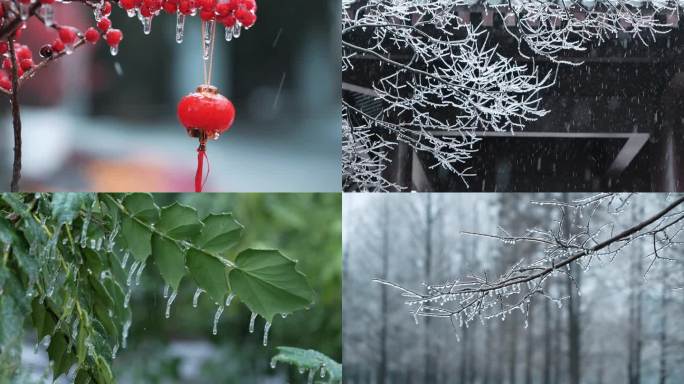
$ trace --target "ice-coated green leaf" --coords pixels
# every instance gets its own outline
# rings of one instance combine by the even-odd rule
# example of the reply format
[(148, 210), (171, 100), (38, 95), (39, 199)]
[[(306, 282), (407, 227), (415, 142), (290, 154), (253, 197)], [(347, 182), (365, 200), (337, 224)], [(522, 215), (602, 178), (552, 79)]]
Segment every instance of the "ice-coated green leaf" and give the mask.
[(8, 293), (2, 293), (0, 296), (0, 381), (4, 377), (13, 375), (20, 365), (21, 361), (21, 346), (23, 334), (24, 313), (14, 298)]
[(204, 226), (200, 234), (195, 239), (195, 244), (199, 247), (208, 252), (216, 254), (222, 254), (234, 247), (238, 242), (242, 234), (243, 226), (235, 220), (232, 214), (228, 213), (222, 214), (214, 214), (210, 215), (203, 220)]
[(128, 217), (124, 217), (122, 221), (122, 227), (121, 232), (125, 239), (131, 253), (137, 261), (144, 262), (150, 255), (152, 251), (151, 244), (152, 232), (143, 225), (132, 218)]
[(229, 271), (229, 282), (233, 291), (252, 311), (257, 313), (270, 322), (275, 314), (288, 313), (302, 309), (312, 304), (314, 293), (305, 276), (296, 269), (296, 262), (286, 257), (276, 250), (261, 250), (249, 249), (240, 253), (235, 260), (236, 268)]
[(51, 362), (53, 363), (53, 379), (55, 380), (63, 374), (67, 373), (69, 369), (76, 361), (76, 356), (68, 350), (68, 340), (66, 335), (60, 331), (55, 333), (52, 337), (47, 351)]
[(92, 195), (87, 193), (53, 193), (51, 202), (52, 208), (52, 217), (59, 225), (72, 222), (77, 216), (84, 203), (92, 202)]
[(222, 303), (229, 290), (228, 280), (226, 274), (226, 266), (215, 257), (205, 252), (191, 248), (187, 254), (187, 266), (191, 274), (197, 285), (203, 289), (212, 297), (215, 302)]
[(56, 317), (52, 313), (48, 312), (44, 304), (41, 304), (39, 299), (35, 298), (31, 303), (32, 313), (31, 311), (31, 316), (38, 338), (41, 339), (48, 335), (51, 335), (54, 329), (57, 322)]
[(154, 256), (154, 261), (166, 283), (176, 292), (182, 279), (186, 272), (185, 263), (185, 255), (177, 243), (173, 241), (155, 234), (152, 239), (152, 252)]
[[(324, 354), (314, 350), (309, 349), (307, 350), (293, 347), (279, 346), (277, 355), (272, 358), (272, 362), (280, 362), (293, 365), (300, 369), (317, 371), (324, 370), (325, 374), (318, 382), (331, 383), (341, 383), (342, 379), (342, 365)], [(321, 374), (316, 374), (317, 379), (321, 377)]]
[(198, 235), (202, 228), (202, 224), (199, 219), (197, 212), (194, 208), (176, 203), (172, 205), (162, 208), (160, 218), (156, 226), (157, 230), (176, 240), (188, 240)]
[(126, 195), (122, 202), (122, 204), (127, 210), (129, 214), (147, 223), (156, 223), (159, 218), (159, 208), (157, 207), (151, 194), (147, 193), (134, 193), (132, 194)]

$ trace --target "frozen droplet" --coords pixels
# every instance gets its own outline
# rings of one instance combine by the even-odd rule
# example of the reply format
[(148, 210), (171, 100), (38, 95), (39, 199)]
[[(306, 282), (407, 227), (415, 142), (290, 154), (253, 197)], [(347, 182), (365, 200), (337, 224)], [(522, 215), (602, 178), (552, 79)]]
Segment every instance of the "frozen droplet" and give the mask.
[(146, 265), (143, 261), (137, 270), (135, 282), (136, 286), (139, 286), (140, 284), (142, 273)]
[(226, 307), (229, 307), (231, 303), (235, 296), (235, 294), (234, 293), (230, 293), (226, 299), (225, 304)]
[(193, 299), (193, 308), (197, 308), (198, 304), (198, 301), (201, 294), (202, 292), (203, 294), (204, 290), (198, 287), (194, 294)]
[(241, 33), (241, 27), (240, 23), (236, 23), (233, 28), (233, 37), (237, 39), (238, 38), (240, 37)]
[(271, 323), (267, 321), (265, 324), (264, 329), (263, 342), (263, 346), (267, 346), (268, 344), (268, 339), (269, 331), (271, 327)]
[(298, 370), (299, 374), (303, 374), (305, 372), (305, 368), (303, 367), (299, 367)]
[(166, 284), (163, 289), (163, 298), (166, 299), (169, 297), (170, 286), (167, 284)]
[(54, 24), (54, 9), (51, 4), (41, 4), (40, 13), (44, 23), (46, 27), (52, 27)]
[(180, 12), (177, 13), (176, 32), (176, 42), (180, 44), (181, 43), (183, 42), (184, 32), (185, 19), (185, 15)]
[(110, 47), (110, 53), (112, 56), (116, 56), (118, 53), (118, 45), (114, 45)]
[(233, 28), (231, 27), (226, 26), (225, 29), (225, 39), (228, 43), (229, 42), (233, 40)]
[(218, 322), (222, 313), (223, 313), (225, 306), (219, 305), (218, 304), (217, 309), (214, 317), (213, 324), (212, 334), (217, 336), (217, 332)]
[(256, 313), (252, 312), (251, 315), (249, 327), (249, 333), (253, 333), (254, 332), (254, 328), (257, 315)]
[(142, 19), (143, 31), (145, 35), (149, 35), (151, 33), (152, 21), (152, 17), (143, 17)]
[(136, 10), (135, 8), (131, 8), (126, 11), (127, 12), (127, 16), (130, 18), (134, 17), (136, 14)]
[(31, 4), (27, 4), (21, 3), (19, 4), (20, 16), (21, 20), (26, 20), (29, 18), (30, 12), (30, 8)]
[(177, 296), (177, 291), (173, 291), (167, 300), (167, 303), (165, 313), (165, 318), (170, 318), (170, 312), (172, 303), (173, 303)]
[(286, 313), (282, 313), (281, 315), (281, 319), (282, 318), (284, 319), (288, 317), (288, 314)]
[(326, 375), (326, 370), (324, 366), (321, 366), (320, 371), (320, 377), (321, 379), (325, 377)]
[(209, 60), (211, 50), (211, 46), (213, 39), (213, 35), (212, 31), (216, 22), (212, 20), (207, 22), (206, 22), (203, 28), (203, 42), (204, 40), (203, 49), (204, 47), (203, 57), (205, 61)]
[(277, 365), (277, 362), (274, 357), (272, 360), (271, 358), (270, 365), (271, 369), (275, 369)]

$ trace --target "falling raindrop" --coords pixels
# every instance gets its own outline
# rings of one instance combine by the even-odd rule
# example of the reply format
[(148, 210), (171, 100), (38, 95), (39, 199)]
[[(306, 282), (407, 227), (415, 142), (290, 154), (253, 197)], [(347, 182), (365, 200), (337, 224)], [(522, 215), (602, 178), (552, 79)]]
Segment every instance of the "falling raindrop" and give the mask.
[(212, 334), (215, 335), (217, 335), (217, 330), (218, 322), (222, 313), (223, 313), (225, 306), (218, 305), (217, 308), (217, 310), (214, 317), (213, 324)]
[(197, 308), (198, 304), (198, 301), (201, 294), (202, 292), (203, 294), (204, 290), (198, 287), (194, 294), (193, 299), (193, 308)]
[(183, 42), (184, 33), (185, 15), (180, 12), (177, 13), (176, 32), (176, 42), (179, 44)]
[(169, 297), (168, 296), (167, 303), (165, 313), (165, 318), (170, 318), (170, 312), (172, 303), (173, 303), (177, 296), (177, 291), (173, 291)]
[(255, 322), (257, 315), (256, 313), (252, 312), (251, 315), (249, 327), (249, 333), (253, 333), (254, 331)]
[(271, 323), (267, 321), (265, 324), (264, 329), (263, 342), (263, 346), (267, 346), (268, 344), (268, 339), (269, 331), (271, 327)]

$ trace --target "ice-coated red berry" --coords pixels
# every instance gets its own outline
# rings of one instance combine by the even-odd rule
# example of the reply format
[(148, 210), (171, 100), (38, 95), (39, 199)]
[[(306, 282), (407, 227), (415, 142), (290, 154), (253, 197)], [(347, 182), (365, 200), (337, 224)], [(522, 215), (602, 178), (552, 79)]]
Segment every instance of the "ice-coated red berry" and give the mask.
[(112, 47), (118, 46), (122, 39), (123, 39), (123, 35), (121, 31), (117, 29), (110, 29), (106, 32), (105, 39), (106, 41), (109, 46)]
[(204, 11), (213, 11), (216, 3), (215, 0), (198, 0), (197, 5)]
[(89, 43), (96, 44), (100, 37), (100, 34), (96, 28), (91, 27), (86, 30), (85, 34), (85, 38)]
[(53, 51), (57, 53), (61, 53), (65, 49), (65, 45), (63, 41), (60, 39), (56, 39), (51, 45)]
[(12, 86), (10, 77), (8, 73), (4, 71), (0, 71), (0, 88), (10, 91)]
[(12, 63), (10, 59), (11, 58), (4, 58), (2, 62), (2, 68), (8, 71), (10, 71), (12, 68)]
[(129, 10), (135, 8), (136, 4), (135, 0), (120, 0), (119, 3), (121, 7), (125, 10)]
[(109, 1), (105, 1), (102, 6), (100, 11), (102, 15), (106, 16), (110, 15), (112, 10), (112, 6), (110, 2)]
[(105, 32), (110, 29), (112, 23), (110, 19), (106, 18), (101, 18), (99, 22), (97, 23), (97, 27), (103, 32)]
[(257, 7), (256, 1), (254, 0), (241, 0), (241, 6), (250, 11), (256, 11)]
[(228, 14), (230, 15), (224, 16), (226, 17), (221, 18), (220, 22), (226, 27), (232, 28), (236, 23), (236, 20), (235, 16)]
[(208, 10), (210, 11), (204, 10), (203, 9), (200, 13), (200, 18), (204, 21), (209, 21), (214, 19), (215, 18), (215, 14), (214, 11)]
[(256, 15), (252, 12), (248, 10), (244, 9), (239, 9), (235, 12), (235, 16), (240, 23), (247, 28), (253, 26), (256, 21)]
[(207, 86), (200, 86), (196, 91), (182, 98), (177, 107), (177, 114), (181, 123), (186, 129), (191, 130), (196, 129), (202, 131), (210, 138), (229, 130), (234, 121), (235, 115), (235, 109), (231, 101), (219, 93), (215, 87)]
[(33, 66), (34, 64), (32, 59), (22, 59), (19, 63), (21, 69), (25, 71), (30, 70)]
[(16, 55), (19, 60), (26, 59), (32, 59), (32, 53), (29, 47), (25, 45), (19, 45), (15, 47), (15, 49)]
[(9, 49), (9, 46), (7, 42), (3, 41), (4, 42), (0, 42), (0, 55), (7, 53)]
[(75, 42), (77, 37), (77, 33), (75, 29), (71, 27), (61, 27), (58, 31), (59, 37), (62, 41), (63, 43), (67, 44), (71, 44)]
[(177, 3), (173, 1), (165, 1), (163, 5), (163, 9), (166, 13), (171, 14), (176, 13), (178, 8)]

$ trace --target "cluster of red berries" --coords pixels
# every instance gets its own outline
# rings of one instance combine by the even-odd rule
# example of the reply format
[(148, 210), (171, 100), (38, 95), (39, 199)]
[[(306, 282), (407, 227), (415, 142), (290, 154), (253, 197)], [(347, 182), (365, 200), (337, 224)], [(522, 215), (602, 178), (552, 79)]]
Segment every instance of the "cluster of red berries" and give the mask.
[(215, 20), (223, 24), (228, 27), (232, 27), (238, 23), (245, 28), (250, 28), (256, 21), (256, 13), (257, 7), (256, 0), (120, 0), (119, 3), (121, 7), (129, 13), (129, 15), (133, 15), (137, 12), (142, 18), (150, 18), (159, 14), (161, 10), (171, 14), (177, 13), (187, 16), (193, 16), (197, 14), (205, 21), (210, 21)]

